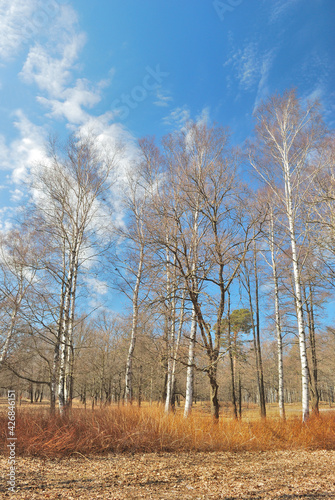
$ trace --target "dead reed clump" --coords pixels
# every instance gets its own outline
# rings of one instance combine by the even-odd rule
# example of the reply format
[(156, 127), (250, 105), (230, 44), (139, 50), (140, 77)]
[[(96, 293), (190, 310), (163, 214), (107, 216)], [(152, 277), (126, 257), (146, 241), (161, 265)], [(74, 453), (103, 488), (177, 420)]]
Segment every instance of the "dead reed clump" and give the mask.
[[(179, 413), (166, 415), (160, 407), (139, 408), (133, 405), (122, 407), (112, 407), (94, 411), (77, 409), (73, 409), (71, 415), (64, 417), (47, 415), (44, 411), (40, 413), (27, 410), (17, 412), (16, 420), (17, 454), (28, 456), (59, 457), (79, 453), (84, 455), (129, 452), (153, 452), (208, 451), (264, 451), (294, 449), (335, 449), (335, 415), (331, 413), (320, 416), (312, 416), (305, 424), (297, 417), (284, 421), (274, 418), (252, 421), (221, 419), (217, 423), (209, 416), (205, 416), (195, 412), (186, 419)], [(1, 453), (7, 454), (7, 413), (0, 414), (1, 433), (0, 438)]]

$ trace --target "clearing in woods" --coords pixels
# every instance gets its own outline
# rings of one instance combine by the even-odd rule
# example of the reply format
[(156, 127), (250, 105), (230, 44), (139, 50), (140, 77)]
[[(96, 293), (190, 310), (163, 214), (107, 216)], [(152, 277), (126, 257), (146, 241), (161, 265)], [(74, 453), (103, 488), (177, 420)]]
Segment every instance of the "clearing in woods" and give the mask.
[(166, 416), (159, 407), (117, 407), (92, 411), (75, 408), (72, 417), (67, 420), (49, 418), (46, 406), (24, 404), (17, 407), (17, 436), (15, 472), (15, 494), (8, 491), (8, 459), (5, 403), (0, 410), (1, 424), (1, 445), (0, 468), (2, 472), (1, 498), (30, 499), (186, 499), (223, 499), (227, 500), (266, 499), (294, 500), (299, 499), (335, 499), (335, 421), (332, 410), (322, 405), (321, 418), (312, 419), (306, 426), (298, 416), (298, 407), (287, 405), (287, 413), (294, 415), (284, 423), (274, 418), (278, 411), (275, 405), (268, 408), (269, 419), (261, 423), (256, 408), (245, 408), (242, 422), (232, 422), (229, 408), (222, 406), (220, 422), (214, 425), (207, 412), (206, 406), (197, 405), (190, 419), (183, 419), (180, 409), (173, 415)]

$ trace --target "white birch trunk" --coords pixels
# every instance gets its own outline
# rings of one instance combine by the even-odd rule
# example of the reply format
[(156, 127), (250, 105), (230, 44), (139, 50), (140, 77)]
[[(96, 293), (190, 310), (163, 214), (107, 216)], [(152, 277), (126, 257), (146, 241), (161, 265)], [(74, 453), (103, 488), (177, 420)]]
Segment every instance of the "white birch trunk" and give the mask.
[[(192, 305), (192, 309), (191, 326), (189, 343), (188, 358), (187, 374), (186, 383), (186, 390), (184, 412), (184, 417), (187, 417), (191, 412), (193, 401), (194, 379), (194, 370), (195, 348), (197, 324), (197, 318), (195, 308), (193, 303)], [(198, 229), (199, 207), (199, 199), (198, 201), (198, 205), (195, 212), (193, 230), (193, 236), (194, 240), (193, 245), (193, 251), (192, 280), (192, 287), (197, 289), (197, 282), (195, 274), (195, 271), (197, 259), (197, 243)]]
[[(283, 98), (269, 99), (265, 107), (261, 106), (258, 118), (258, 134), (265, 145), (265, 152), (272, 157), (273, 165), (268, 165), (267, 161), (260, 167), (252, 161), (253, 166), (285, 205), (287, 221), (292, 257), (291, 255), (293, 273), (295, 301), (297, 320), (301, 368), (302, 392), (302, 420), (307, 421), (309, 414), (309, 374), (307, 358), (303, 308), (301, 288), (301, 279), (298, 258), (296, 220), (301, 202), (312, 181), (314, 175), (306, 168), (309, 157), (319, 145), (323, 127), (321, 117), (317, 110), (315, 103), (308, 106), (306, 111), (302, 110), (300, 102), (296, 97), (294, 92), (286, 93)], [(281, 180), (284, 181), (285, 193), (283, 198), (273, 184), (274, 178), (271, 171), (279, 166), (281, 170)]]
[(17, 294), (14, 302), (13, 311), (11, 315), (10, 325), (6, 335), (6, 339), (1, 352), (0, 357), (0, 368), (3, 363), (7, 355), (10, 343), (11, 340), (15, 331), (15, 327), (17, 320), (17, 316), (23, 299), (29, 287), (33, 280), (35, 275), (35, 270), (29, 283), (24, 287), (23, 284), (23, 277), (21, 273)]
[(184, 411), (184, 417), (187, 417), (191, 412), (193, 400), (194, 376), (194, 366), (195, 348), (196, 336), (197, 322), (195, 309), (193, 304), (192, 309), (192, 314), (190, 336), (189, 342), (188, 357), (187, 375), (186, 384), (186, 393)]
[(51, 394), (51, 403), (50, 405), (51, 409), (51, 413), (55, 413), (56, 404), (57, 381), (59, 378), (59, 369), (60, 347), (60, 343), (62, 331), (63, 318), (64, 310), (65, 288), (66, 265), (65, 260), (65, 242), (63, 238), (63, 249), (62, 276), (62, 284), (60, 296), (59, 315), (57, 322), (57, 332), (54, 351), (50, 390)]
[(278, 277), (276, 263), (275, 259), (274, 244), (274, 226), (272, 210), (271, 209), (270, 220), (270, 246), (274, 287), (275, 316), (277, 339), (277, 348), (278, 370), (278, 393), (279, 411), (281, 419), (285, 419), (284, 392), (284, 380), (283, 359), (283, 355), (282, 336), (280, 315), (279, 302), (279, 296)]
[(168, 413), (170, 412), (173, 393), (173, 362), (175, 346), (175, 312), (176, 308), (175, 291), (173, 296), (171, 306), (170, 321), (168, 321), (168, 336), (167, 340), (168, 346), (167, 374), (166, 396), (165, 403), (165, 412)]
[[(173, 384), (173, 364), (175, 353), (175, 334), (176, 312), (176, 275), (175, 258), (174, 256), (173, 279), (173, 283), (171, 284), (170, 272), (169, 267), (170, 267), (168, 250), (167, 253), (167, 293), (169, 305), (169, 313), (167, 325), (168, 329), (167, 336), (167, 342), (168, 346), (167, 375), (166, 395), (165, 404), (165, 413), (169, 413), (171, 406), (174, 387)], [(170, 298), (171, 294), (173, 296)]]
[(138, 300), (140, 284), (142, 276), (143, 263), (144, 255), (144, 251), (143, 244), (141, 244), (140, 253), (139, 263), (136, 277), (136, 281), (133, 294), (133, 298), (132, 303), (133, 307), (132, 320), (132, 326), (130, 342), (127, 359), (126, 365), (125, 384), (125, 404), (132, 401), (133, 397), (132, 371), (133, 355), (135, 347), (137, 330), (138, 320)]
[(303, 309), (301, 287), (296, 245), (296, 239), (294, 222), (294, 218), (292, 198), (292, 191), (289, 166), (286, 160), (284, 163), (285, 185), (286, 205), (289, 229), (292, 257), (293, 274), (294, 282), (295, 296), (298, 330), (299, 345), (301, 365), (302, 389), (302, 417), (303, 421), (307, 420), (309, 416), (309, 386), (308, 367), (304, 323)]
[(179, 347), (180, 343), (182, 330), (184, 319), (184, 312), (185, 296), (186, 292), (184, 290), (181, 305), (180, 316), (178, 330), (177, 337), (175, 345), (173, 360), (172, 367), (172, 372), (171, 376), (172, 382), (171, 381), (172, 387), (172, 391), (174, 390), (175, 384), (175, 380), (176, 364)]
[[(10, 342), (14, 333), (16, 321), (17, 319), (17, 314), (19, 306), (19, 305), (20, 304), (15, 304), (13, 312), (11, 316), (11, 319), (9, 328), (7, 333), (6, 338), (0, 357), (0, 368), (3, 363), (6, 357), (9, 348)], [(20, 299), (19, 303), (22, 301)]]
[(68, 330), (68, 341), (66, 347), (66, 359), (65, 370), (64, 393), (64, 401), (68, 408), (71, 404), (72, 394), (72, 381), (74, 361), (73, 344), (73, 328), (75, 312), (75, 304), (77, 283), (78, 269), (78, 256), (79, 250), (77, 249), (74, 266), (74, 271), (72, 288), (71, 292), (70, 309), (69, 321)]
[(65, 397), (65, 385), (67, 357), (67, 348), (69, 341), (68, 334), (69, 336), (69, 328), (71, 304), (72, 289), (74, 276), (74, 271), (75, 255), (72, 254), (70, 261), (67, 281), (65, 287), (65, 291), (63, 316), (61, 320), (60, 348), (59, 359), (59, 369), (58, 392), (59, 411), (60, 415), (64, 415), (66, 402)]

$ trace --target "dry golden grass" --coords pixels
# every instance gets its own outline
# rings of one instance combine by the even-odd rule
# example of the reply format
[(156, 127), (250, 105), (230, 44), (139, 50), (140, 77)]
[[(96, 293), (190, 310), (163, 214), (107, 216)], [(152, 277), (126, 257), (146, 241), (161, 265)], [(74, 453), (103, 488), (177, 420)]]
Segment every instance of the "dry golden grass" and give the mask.
[[(185, 419), (180, 411), (166, 416), (162, 409), (156, 406), (146, 406), (139, 408), (135, 405), (124, 407), (110, 407), (93, 411), (73, 408), (71, 416), (62, 418), (58, 416), (52, 417), (45, 411), (32, 410), (17, 407), (16, 422), (16, 454), (25, 456), (60, 457), (80, 454), (84, 455), (126, 452), (137, 452), (226, 451), (263, 451), (305, 449), (312, 450), (322, 449), (335, 450), (335, 414), (331, 412), (322, 412), (319, 417), (312, 416), (304, 425), (299, 417), (290, 417), (284, 422), (277, 418), (270, 417), (263, 421), (254, 418), (235, 421), (222, 416), (216, 424), (210, 416), (197, 407), (189, 418)], [(0, 424), (1, 428), (0, 443), (2, 453), (6, 454), (7, 434), (7, 413), (3, 410), (0, 415)]]

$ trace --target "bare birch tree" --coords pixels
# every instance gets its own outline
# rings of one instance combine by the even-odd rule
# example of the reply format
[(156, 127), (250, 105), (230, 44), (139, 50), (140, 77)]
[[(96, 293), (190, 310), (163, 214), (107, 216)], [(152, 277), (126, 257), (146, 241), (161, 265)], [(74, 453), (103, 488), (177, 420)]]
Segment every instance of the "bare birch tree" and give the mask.
[(1, 281), (0, 289), (3, 321), (6, 324), (4, 340), (2, 343), (0, 355), (0, 368), (7, 356), (9, 348), (14, 336), (22, 307), (22, 303), (33, 284), (36, 279), (39, 257), (36, 246), (33, 241), (34, 234), (21, 228), (21, 231), (17, 230), (13, 230), (1, 237), (0, 248), (0, 259)]
[(72, 394), (73, 358), (73, 330), (79, 271), (88, 264), (89, 260), (95, 258), (109, 243), (110, 238), (106, 238), (106, 200), (110, 197), (111, 175), (116, 159), (115, 154), (111, 156), (103, 154), (94, 143), (93, 138), (77, 138), (71, 137), (63, 154), (52, 141), (45, 163), (38, 166), (33, 173), (32, 186), (33, 197), (30, 215), (37, 232), (47, 233), (55, 251), (55, 260), (47, 263), (47, 270), (57, 282), (60, 288), (59, 295), (58, 315), (51, 389), (54, 398), (58, 384), (59, 411), (62, 415), (71, 402)]
[(322, 121), (318, 103), (308, 103), (305, 109), (293, 90), (281, 96), (277, 95), (270, 98), (257, 109), (256, 116), (257, 151), (252, 151), (250, 155), (250, 162), (261, 178), (271, 189), (279, 206), (285, 211), (287, 223), (287, 229), (291, 250), (291, 257), (293, 277), (301, 364), (302, 396), (302, 417), (305, 422), (309, 415), (309, 398), (308, 371), (302, 291), (301, 286), (301, 265), (299, 261), (299, 244), (301, 240), (299, 232), (299, 219), (307, 193), (312, 184), (318, 170), (316, 166), (311, 164), (313, 156), (318, 149), (324, 137), (325, 131)]
[[(247, 218), (247, 214), (239, 196), (241, 192), (235, 173), (238, 156), (229, 148), (227, 131), (222, 128), (190, 123), (185, 130), (172, 134), (165, 139), (164, 147), (170, 171), (169, 181), (175, 186), (174, 191), (179, 203), (175, 204), (170, 195), (157, 201), (156, 205), (164, 208), (164, 215), (171, 230), (168, 241), (157, 233), (157, 238), (166, 245), (175, 257), (175, 264), (182, 279), (192, 306), (201, 337), (200, 343), (207, 354), (208, 364), (200, 369), (208, 374), (210, 385), (210, 397), (212, 413), (216, 420), (219, 416), (217, 366), (222, 356), (221, 347), (222, 326), (221, 322), (225, 307), (226, 294), (239, 269), (250, 241), (250, 226), (243, 225)], [(188, 367), (192, 367), (194, 363), (189, 360)], [(191, 381), (191, 369), (187, 374)], [(193, 334), (191, 340), (195, 342)]]
[(268, 238), (271, 257), (271, 264), (273, 280), (274, 290), (275, 326), (276, 324), (277, 344), (278, 374), (278, 395), (279, 411), (281, 419), (285, 419), (284, 390), (284, 379), (283, 356), (283, 344), (282, 327), (280, 311), (279, 292), (279, 280), (277, 264), (277, 257), (278, 251), (275, 245), (274, 216), (272, 207), (270, 205), (269, 214), (269, 229)]

